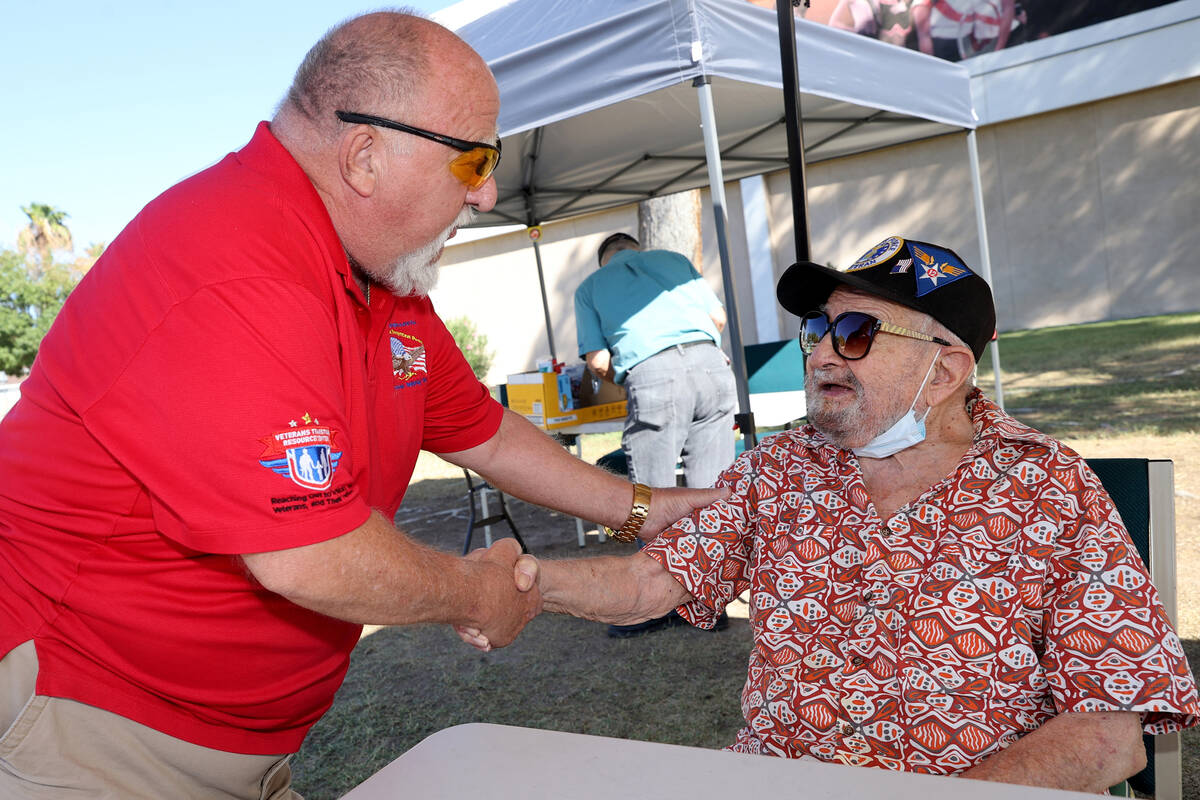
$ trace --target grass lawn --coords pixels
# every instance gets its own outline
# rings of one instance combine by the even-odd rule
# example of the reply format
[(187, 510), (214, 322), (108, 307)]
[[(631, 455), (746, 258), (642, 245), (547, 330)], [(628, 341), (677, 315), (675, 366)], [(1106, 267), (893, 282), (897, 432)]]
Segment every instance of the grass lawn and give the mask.
[[(714, 634), (680, 627), (629, 640), (607, 639), (602, 625), (548, 614), (536, 619), (511, 647), (484, 655), (461, 644), (448, 627), (416, 626), (372, 631), (355, 650), (347, 679), (330, 712), (314, 727), (294, 763), (295, 787), (309, 800), (334, 799), (433, 732), (458, 723), (482, 721), (717, 748), (728, 744), (741, 724), (739, 700), (750, 642), (744, 606), (733, 604), (729, 629)], [(1015, 417), (1063, 440), (1086, 457), (1135, 456), (1171, 458), (1175, 461), (1179, 627), (1193, 666), (1200, 663), (1200, 312), (1004, 334), (999, 343), (1006, 407)], [(424, 453), (396, 523), (419, 539), (448, 550), (461, 549), (466, 517), (465, 487), (460, 470)], [(510, 511), (535, 556), (553, 558), (632, 553), (632, 545), (598, 541), (593, 530), (584, 549), (577, 548), (572, 519), (514, 500)], [(1200, 732), (1184, 734), (1184, 797), (1200, 797)], [(584, 459), (592, 460), (619, 445), (617, 434), (584, 439)], [(978, 383), (991, 395), (990, 355), (985, 355)]]

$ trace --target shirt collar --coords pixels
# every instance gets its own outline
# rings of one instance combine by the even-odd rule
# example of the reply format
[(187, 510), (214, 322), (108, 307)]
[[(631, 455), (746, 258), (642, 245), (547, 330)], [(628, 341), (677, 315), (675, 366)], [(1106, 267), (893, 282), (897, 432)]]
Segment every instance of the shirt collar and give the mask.
[[(298, 213), (309, 225), (330, 253), (334, 268), (342, 277), (348, 292), (365, 302), (365, 297), (354, 278), (342, 244), (326, 208), (310, 179), (292, 155), (274, 135), (267, 121), (262, 121), (258, 125), (252, 138), (245, 146), (234, 154), (237, 161), (245, 167), (268, 178), (279, 190), (286, 203), (295, 207)], [(385, 292), (379, 287), (381, 295)]]
[(974, 388), (968, 395), (966, 402), (967, 410), (975, 430), (975, 448), (979, 450), (990, 450), (1001, 446), (1022, 443), (1038, 444), (1056, 450), (1062, 447), (1058, 441), (1016, 420), (983, 395), (980, 389)]

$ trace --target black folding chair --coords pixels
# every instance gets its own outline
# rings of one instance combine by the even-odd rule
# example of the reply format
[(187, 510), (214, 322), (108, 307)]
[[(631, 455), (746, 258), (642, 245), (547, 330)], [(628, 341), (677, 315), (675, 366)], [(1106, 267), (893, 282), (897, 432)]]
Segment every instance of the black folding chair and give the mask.
[[(1169, 619), (1177, 626), (1173, 461), (1139, 458), (1087, 459), (1109, 494), (1151, 576)], [(1147, 767), (1124, 782), (1132, 789), (1160, 800), (1180, 800), (1182, 796), (1182, 766), (1180, 733), (1144, 737), (1147, 754)], [(1113, 787), (1112, 794), (1120, 794), (1120, 787)]]
[[(528, 548), (521, 537), (509, 513), (503, 492), (493, 487), (481, 478), (464, 469), (464, 474), (467, 485), (467, 495), (469, 510), (469, 516), (466, 536), (462, 552), (464, 556), (469, 552), (475, 528), (480, 526), (486, 528), (503, 520), (507, 523), (523, 552), (529, 552)], [(499, 504), (499, 512), (488, 516), (486, 492), (494, 492)]]

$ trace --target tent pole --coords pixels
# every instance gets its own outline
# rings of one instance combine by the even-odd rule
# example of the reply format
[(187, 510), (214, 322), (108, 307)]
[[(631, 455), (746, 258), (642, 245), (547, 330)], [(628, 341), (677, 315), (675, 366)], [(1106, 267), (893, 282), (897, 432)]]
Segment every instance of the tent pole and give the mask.
[(544, 127), (539, 127), (534, 132), (532, 146), (525, 160), (522, 185), (525, 199), (525, 203), (527, 232), (533, 245), (544, 314), (546, 333), (550, 354), (553, 361), (557, 363), (557, 358), (542, 261), (540, 253), (540, 244), (541, 230), (536, 221), (532, 199), (533, 193), (533, 174), (537, 158), (539, 157), (544, 133)]
[(556, 351), (548, 302), (543, 266), (540, 251), (539, 239), (531, 236), (537, 268), (539, 285), (541, 294), (547, 337), (551, 358), (557, 363)]
[(694, 79), (693, 84), (697, 89), (701, 116), (701, 123), (709, 178), (710, 190), (727, 313), (732, 365), (737, 393), (739, 412), (735, 416), (735, 420), (744, 438), (747, 451), (757, 445), (757, 435), (749, 401), (747, 374), (735, 288), (730, 261), (726, 230), (727, 214), (722, 165), (717, 134), (711, 85), (709, 76), (701, 76)]
[(800, 3), (789, 0), (777, 0), (776, 5), (780, 46), (781, 69), (788, 150), (788, 157), (792, 202), (796, 261), (806, 261), (811, 259), (806, 193), (805, 154), (801, 124), (801, 115), (794, 17), (792, 7)]
[[(993, 297), (995, 292), (991, 269), (989, 247), (981, 180), (981, 175), (977, 144), (976, 131), (972, 128), (967, 135), (967, 139), (978, 234), (981, 256), (981, 268), (984, 279), (993, 290)], [(1003, 411), (1004, 405), (998, 343), (994, 337), (989, 343), (994, 379), (994, 401)]]

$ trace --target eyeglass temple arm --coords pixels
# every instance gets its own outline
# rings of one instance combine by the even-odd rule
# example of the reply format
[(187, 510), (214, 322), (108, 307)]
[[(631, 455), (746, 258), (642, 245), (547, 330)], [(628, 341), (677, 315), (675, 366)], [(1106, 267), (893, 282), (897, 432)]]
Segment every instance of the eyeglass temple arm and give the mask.
[(879, 330), (920, 340), (932, 342), (945, 346), (954, 346), (949, 342), (939, 337), (922, 333), (898, 326), (881, 320), (879, 323)]
[(485, 148), (497, 152), (497, 162), (502, 153), (501, 144), (498, 138), (496, 144), (466, 140), (430, 131), (378, 116), (338, 110), (334, 112), (339, 120), (349, 124), (368, 124), (392, 129), (418, 136), (452, 147), (464, 153), (476, 148)]

